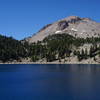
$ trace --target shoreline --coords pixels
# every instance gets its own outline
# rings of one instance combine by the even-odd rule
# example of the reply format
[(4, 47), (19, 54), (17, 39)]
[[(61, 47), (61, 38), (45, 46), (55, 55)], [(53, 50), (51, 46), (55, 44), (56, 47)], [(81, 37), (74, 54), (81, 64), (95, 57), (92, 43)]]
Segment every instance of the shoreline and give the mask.
[(83, 64), (83, 65), (86, 64), (95, 64), (99, 65), (100, 63), (94, 62), (96, 63), (90, 63), (86, 62), (88, 63), (77, 62), (71, 63), (73, 62), (68, 63), (70, 62), (64, 62), (66, 63), (60, 62), (11, 62), (7, 63), (8, 62), (4, 63), (0, 63), (0, 66), (2, 64), (6, 64), (4, 65), (9, 64), (80, 64), (78, 65)]

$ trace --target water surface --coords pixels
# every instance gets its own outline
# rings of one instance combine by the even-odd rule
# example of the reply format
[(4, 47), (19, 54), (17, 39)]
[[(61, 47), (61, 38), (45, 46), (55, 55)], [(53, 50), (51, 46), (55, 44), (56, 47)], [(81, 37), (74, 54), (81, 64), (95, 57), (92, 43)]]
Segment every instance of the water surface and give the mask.
[(40, 65), (36, 64), (38, 65), (0, 65), (0, 100), (100, 100), (100, 66), (98, 65)]

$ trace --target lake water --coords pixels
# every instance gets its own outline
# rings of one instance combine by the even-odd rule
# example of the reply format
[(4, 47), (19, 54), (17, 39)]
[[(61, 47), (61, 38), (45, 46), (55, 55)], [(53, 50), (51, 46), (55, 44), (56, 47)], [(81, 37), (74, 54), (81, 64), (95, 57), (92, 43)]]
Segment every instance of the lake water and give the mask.
[(100, 100), (100, 66), (98, 65), (40, 65), (36, 64), (38, 65), (0, 65), (0, 100)]

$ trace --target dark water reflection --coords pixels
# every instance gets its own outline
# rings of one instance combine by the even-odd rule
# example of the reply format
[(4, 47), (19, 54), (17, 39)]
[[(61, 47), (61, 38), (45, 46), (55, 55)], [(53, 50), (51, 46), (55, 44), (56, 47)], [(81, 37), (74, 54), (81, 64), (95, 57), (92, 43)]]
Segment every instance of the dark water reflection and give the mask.
[(0, 100), (100, 100), (100, 66), (98, 65), (0, 65)]

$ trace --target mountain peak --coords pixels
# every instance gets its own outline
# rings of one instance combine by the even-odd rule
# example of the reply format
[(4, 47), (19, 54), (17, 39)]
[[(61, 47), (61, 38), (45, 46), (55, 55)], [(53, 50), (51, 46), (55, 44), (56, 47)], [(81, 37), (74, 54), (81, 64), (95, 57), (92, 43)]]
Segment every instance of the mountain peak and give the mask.
[(80, 17), (76, 16), (70, 16), (66, 18), (67, 20), (76, 19), (82, 19)]
[(68, 16), (70, 17), (66, 17), (66, 18), (62, 20), (66, 20), (67, 22), (71, 22), (84, 21), (92, 21), (92, 19), (90, 18), (82, 18), (78, 16)]

